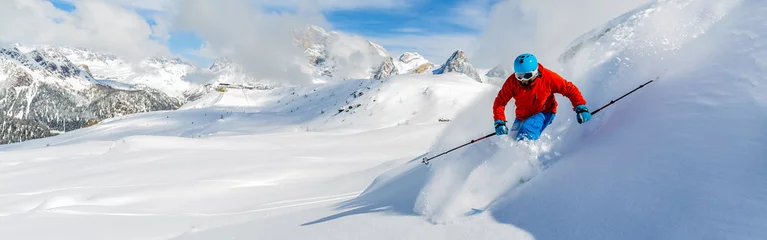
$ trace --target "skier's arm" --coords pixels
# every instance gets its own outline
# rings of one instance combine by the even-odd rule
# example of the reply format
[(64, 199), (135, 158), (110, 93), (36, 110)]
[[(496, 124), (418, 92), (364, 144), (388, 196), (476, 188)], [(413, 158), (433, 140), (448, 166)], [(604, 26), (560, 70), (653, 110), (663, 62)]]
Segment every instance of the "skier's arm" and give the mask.
[(511, 83), (513, 74), (503, 85), (495, 99), (493, 106), (493, 110), (494, 120), (499, 120), (506, 121), (505, 108), (508, 103), (514, 95), (513, 88)]
[(579, 90), (573, 83), (566, 80), (559, 75), (551, 71), (553, 81), (552, 82), (552, 88), (553, 92), (561, 94), (569, 99), (574, 109), (580, 105), (585, 105), (586, 103), (585, 99), (584, 99)]

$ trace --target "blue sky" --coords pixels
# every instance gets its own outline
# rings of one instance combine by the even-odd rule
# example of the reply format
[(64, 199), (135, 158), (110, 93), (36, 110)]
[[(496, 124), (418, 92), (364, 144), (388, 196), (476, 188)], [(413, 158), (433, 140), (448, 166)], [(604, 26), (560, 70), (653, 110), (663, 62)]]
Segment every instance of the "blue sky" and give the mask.
[[(500, 0), (414, 0), (408, 2), (408, 6), (399, 7), (377, 8), (369, 6), (352, 9), (332, 9), (323, 11), (325, 18), (332, 26), (334, 30), (360, 35), (382, 45), (394, 54), (406, 51), (418, 51), (417, 47), (411, 45), (407, 42), (398, 42), (398, 38), (403, 37), (427, 39), (431, 36), (460, 36), (459, 39), (469, 38), (480, 33), (481, 29), (481, 18), (489, 14), (491, 5)], [(211, 60), (193, 54), (203, 43), (194, 33), (180, 31), (171, 31), (167, 46), (171, 52), (181, 55), (199, 65), (205, 65), (210, 64)], [(441, 43), (445, 51), (437, 49), (426, 50), (425, 56), (434, 58), (447, 56), (456, 49), (449, 50), (450, 40)], [(74, 0), (50, 0), (57, 8), (72, 12), (75, 8), (70, 2)], [(146, 18), (148, 23), (153, 24), (151, 17), (156, 11), (135, 8), (137, 12)], [(474, 13), (465, 13), (460, 10), (470, 8)], [(436, 62), (444, 59), (430, 59)]]
[(448, 21), (442, 20), (444, 13), (450, 11), (450, 6), (453, 6), (459, 2), (458, 0), (449, 0), (445, 1), (433, 0), (431, 1), (418, 4), (406, 9), (396, 10), (378, 10), (374, 9), (356, 10), (346, 10), (332, 11), (325, 14), (326, 18), (339, 30), (363, 35), (374, 36), (398, 34), (413, 32), (428, 34), (459, 33), (472, 33), (477, 31)]

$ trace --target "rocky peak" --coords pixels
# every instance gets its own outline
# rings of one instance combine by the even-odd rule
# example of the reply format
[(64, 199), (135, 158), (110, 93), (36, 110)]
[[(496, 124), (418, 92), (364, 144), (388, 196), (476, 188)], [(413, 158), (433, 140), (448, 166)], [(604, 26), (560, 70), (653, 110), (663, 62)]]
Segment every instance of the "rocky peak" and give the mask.
[(88, 80), (93, 80), (91, 75), (84, 72), (76, 65), (60, 53), (45, 53), (38, 50), (34, 50), (26, 54), (28, 57), (33, 60), (43, 68), (45, 69), (51, 74), (61, 79), (84, 77)]
[(386, 78), (392, 75), (396, 75), (398, 72), (398, 70), (396, 66), (392, 57), (388, 57), (374, 73), (373, 78), (373, 79), (377, 80), (381, 80)]
[(78, 66), (84, 70), (84, 71), (90, 75), (92, 75), (92, 74), (88, 65), (84, 64), (79, 64)]
[(414, 73), (419, 74), (424, 73), (432, 69), (433, 69), (434, 65), (431, 63), (427, 62), (427, 63), (422, 64), (412, 71)]
[(319, 58), (321, 58), (326, 54), (325, 50), (328, 43), (328, 39), (330, 35), (327, 31), (317, 26), (310, 26), (305, 29), (298, 31), (294, 31), (294, 36), (296, 44), (302, 49), (303, 49), (308, 56), (310, 64), (316, 65)]
[(477, 81), (478, 82), (482, 82), (481, 78), (474, 67), (470, 64), (468, 60), (468, 56), (463, 50), (458, 50), (452, 54), (452, 55), (440, 68), (433, 71), (433, 74), (443, 74), (449, 72), (453, 72), (462, 73)]
[(23, 62), (25, 57), (23, 55), (19, 49), (15, 47), (13, 48), (4, 48), (0, 47), (0, 57), (13, 59), (18, 61)]

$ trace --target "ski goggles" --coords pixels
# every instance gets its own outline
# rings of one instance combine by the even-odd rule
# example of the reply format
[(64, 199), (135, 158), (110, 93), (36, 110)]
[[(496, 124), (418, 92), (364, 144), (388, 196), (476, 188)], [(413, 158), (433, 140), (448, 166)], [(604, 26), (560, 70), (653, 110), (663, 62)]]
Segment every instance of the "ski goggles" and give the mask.
[(538, 71), (537, 69), (530, 72), (520, 73), (515, 73), (515, 77), (520, 81), (527, 81), (531, 80), (537, 76), (538, 75)]

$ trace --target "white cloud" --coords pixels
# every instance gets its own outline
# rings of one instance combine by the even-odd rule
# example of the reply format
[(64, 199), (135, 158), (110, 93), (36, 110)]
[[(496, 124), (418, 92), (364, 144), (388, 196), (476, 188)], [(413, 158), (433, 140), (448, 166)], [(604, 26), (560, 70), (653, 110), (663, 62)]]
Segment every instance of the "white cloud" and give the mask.
[(334, 61), (336, 68), (336, 75), (343, 78), (364, 78), (370, 76), (369, 70), (379, 67), (381, 63), (385, 60), (385, 54), (374, 47), (368, 40), (356, 35), (351, 35), (338, 32), (329, 36), (327, 50), (329, 54), (329, 61)]
[[(176, 3), (180, 2), (180, 0), (105, 0), (108, 2), (131, 9), (137, 9), (157, 11), (162, 12), (170, 10), (174, 7)], [(79, 4), (77, 3), (85, 0), (62, 0), (62, 2), (67, 2), (73, 4)]]
[(543, 64), (556, 65), (557, 59), (571, 41), (590, 30), (650, 0), (585, 0), (581, 1), (561, 0), (507, 0), (494, 6), (482, 35), (475, 46), (480, 63), (487, 66), (502, 63), (510, 63), (518, 55), (525, 52), (529, 52), (537, 55)]
[(360, 9), (366, 8), (367, 9), (381, 9), (404, 8), (423, 0), (367, 0), (363, 1), (357, 0), (281, 0), (254, 0), (257, 4), (262, 6), (283, 7), (293, 8), (297, 6), (311, 7), (320, 10), (337, 10)]
[(262, 79), (295, 83), (308, 83), (312, 80), (303, 67), (308, 64), (302, 49), (298, 48), (294, 43), (294, 37), (292, 29), (300, 29), (311, 24), (327, 26), (323, 17), (319, 12), (308, 10), (302, 6), (296, 14), (284, 13), (280, 14), (264, 12), (260, 6), (248, 0), (209, 1), (207, 0), (188, 0), (179, 6), (177, 15), (174, 22), (175, 27), (188, 30), (193, 32), (206, 41), (205, 51), (220, 57), (228, 57), (233, 61), (242, 65), (244, 69), (258, 79)]
[[(152, 29), (143, 17), (132, 11), (127, 10), (115, 4), (98, 0), (81, 0), (76, 3), (76, 10), (70, 13), (55, 8), (50, 2), (42, 0), (0, 0), (3, 6), (0, 10), (0, 40), (4, 42), (22, 42), (26, 44), (47, 44), (84, 47), (98, 51), (112, 52), (122, 56), (129, 60), (136, 60), (149, 56), (160, 54), (169, 55), (170, 53), (164, 43), (149, 39), (153, 34)], [(156, 36), (163, 36), (163, 29), (157, 29)]]
[[(159, 54), (170, 55), (167, 44), (170, 30), (183, 29), (192, 31), (207, 43), (198, 51), (198, 56), (215, 57), (227, 57), (244, 65), (245, 69), (263, 79), (283, 79), (296, 83), (308, 83), (310, 78), (303, 67), (306, 61), (303, 51), (294, 45), (292, 29), (299, 29), (311, 24), (330, 29), (331, 24), (326, 21), (322, 13), (332, 10), (343, 10), (367, 8), (384, 9), (404, 9), (424, 1), (390, 0), (359, 1), (355, 0), (234, 0), (220, 1), (196, 0), (67, 0), (76, 5), (76, 10), (70, 13), (55, 8), (50, 2), (43, 0), (0, 0), (4, 7), (0, 9), (0, 41), (80, 46), (99, 51), (113, 52), (132, 60)], [(466, 0), (453, 7), (442, 17), (436, 17), (437, 21), (450, 23), (481, 31), (481, 35), (470, 33), (427, 34), (428, 30), (406, 27), (396, 30), (397, 34), (367, 38), (386, 47), (394, 57), (406, 51), (418, 52), (438, 65), (458, 49), (467, 50), (474, 65), (487, 68), (499, 63), (510, 62), (518, 53), (529, 52), (537, 54), (544, 63), (552, 64), (571, 40), (594, 27), (649, 0), (586, 0), (582, 1), (554, 0)], [(147, 24), (145, 17), (151, 18), (156, 25)], [(283, 8), (287, 11), (268, 11)], [(140, 9), (143, 15), (131, 9)]]
[(457, 3), (457, 5), (452, 7), (447, 15), (442, 19), (445, 21), (474, 30), (481, 30), (486, 26), (490, 18), (489, 10), (499, 1), (497, 0), (469, 0)]
[[(381, 9), (404, 8), (425, 0), (368, 0), (364, 1), (354, 0), (323, 0), (319, 1), (315, 0), (250, 0), (253, 6), (278, 8), (295, 9), (299, 7), (310, 7), (319, 10), (340, 10), (363, 9)], [(155, 11), (160, 12), (174, 12), (176, 8), (181, 5), (186, 4), (186, 0), (105, 0), (130, 9), (138, 9)], [(63, 2), (76, 3), (84, 0), (62, 0)]]
[(158, 11), (166, 11), (174, 7), (177, 0), (110, 0), (120, 5), (131, 8), (151, 10)]

